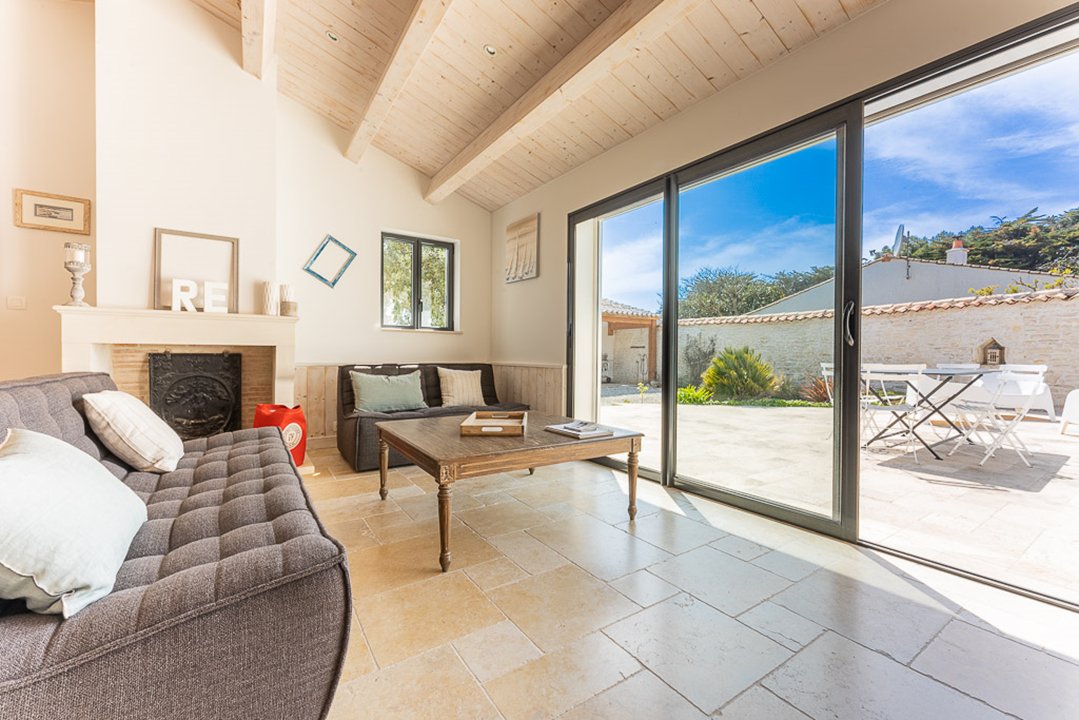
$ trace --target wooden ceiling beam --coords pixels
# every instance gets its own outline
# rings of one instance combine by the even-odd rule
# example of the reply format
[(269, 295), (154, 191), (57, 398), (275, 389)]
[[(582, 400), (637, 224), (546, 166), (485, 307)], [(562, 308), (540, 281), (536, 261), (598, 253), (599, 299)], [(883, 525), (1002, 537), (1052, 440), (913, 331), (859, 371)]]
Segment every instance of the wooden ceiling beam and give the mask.
[(425, 194), (427, 201), (440, 202), (470, 180), (580, 97), (621, 63), (627, 60), (642, 46), (647, 44), (679, 22), (705, 0), (627, 0), (621, 5), (508, 108), (489, 126), (433, 177)]
[(444, 18), (452, 0), (416, 0), (412, 13), (399, 38), (373, 91), (359, 115), (359, 120), (345, 153), (350, 160), (357, 163), (376, 135), (415, 68), (421, 55)]
[(244, 70), (261, 79), (268, 68), (274, 52), (273, 45), (276, 32), (277, 12), (277, 0), (241, 0), (242, 64)]

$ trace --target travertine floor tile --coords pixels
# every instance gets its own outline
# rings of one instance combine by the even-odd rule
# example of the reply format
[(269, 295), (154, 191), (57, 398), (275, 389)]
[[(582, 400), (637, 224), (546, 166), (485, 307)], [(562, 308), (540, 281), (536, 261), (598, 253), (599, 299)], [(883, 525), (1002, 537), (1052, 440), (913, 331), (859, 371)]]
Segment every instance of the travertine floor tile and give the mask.
[[(439, 522), (437, 517), (428, 518), (421, 520), (413, 520), (404, 512), (395, 514), (395, 516), (403, 515), (405, 519), (401, 521), (394, 521), (388, 524), (368, 523), (372, 528), (372, 532), (381, 544), (386, 545), (418, 537), (437, 537), (439, 533)], [(464, 529), (464, 525), (455, 515), (451, 520), (451, 534)], [(451, 539), (451, 551), (456, 549)], [(385, 516), (375, 516), (381, 518)]]
[(787, 553), (780, 549), (766, 553), (752, 560), (753, 564), (794, 582), (804, 579), (822, 566), (815, 563), (808, 561)]
[(879, 650), (904, 663), (908, 662), (952, 619), (952, 614), (937, 598), (918, 587), (914, 582), (890, 574), (880, 575), (877, 569), (863, 581), (832, 570), (820, 570), (772, 598), (773, 602), (874, 650)]
[(991, 720), (1005, 716), (982, 703), (962, 694), (882, 655), (867, 649), (832, 632), (827, 632), (763, 681), (763, 685), (813, 718), (872, 718), (882, 720), (909, 720), (913, 718), (965, 718)]
[(604, 632), (656, 674), (706, 713), (711, 713), (740, 693), (790, 657), (792, 652), (702, 602), (683, 593), (606, 628)]
[(527, 572), (533, 574), (537, 574), (545, 572), (569, 563), (567, 559), (523, 531), (490, 537), (488, 541), (502, 553)]
[(685, 699), (647, 670), (643, 670), (611, 688), (593, 697), (562, 716), (561, 720), (606, 720), (644, 718), (660, 720), (705, 720), (706, 716)]
[(493, 560), (466, 568), (464, 571), (480, 589), (486, 591), (499, 586), (525, 578), (528, 574), (506, 557), (500, 557)]
[(413, 586), (395, 589), (371, 598), (357, 608), (357, 615), (362, 623), (373, 654), (380, 666), (384, 667), (502, 621), (505, 617), (463, 573), (455, 572), (436, 577)]
[(518, 501), (511, 501), (460, 512), (455, 512), (454, 515), (482, 536), (489, 537), (522, 530), (546, 523), (550, 521), (547, 516)]
[(724, 532), (708, 525), (697, 522), (667, 511), (662, 511), (652, 515), (638, 518), (633, 522), (620, 523), (616, 526), (634, 536), (659, 547), (673, 554), (679, 554), (708, 543), (724, 536)]
[[(354, 601), (359, 606), (362, 599), (395, 588), (441, 575), (439, 560), (440, 544), (438, 534), (430, 533), (399, 542), (372, 547), (349, 554), (350, 575)], [(459, 570), (500, 557), (498, 551), (466, 527), (453, 527), (451, 542), (453, 570)]]
[(529, 534), (598, 577), (605, 580), (612, 580), (671, 557), (668, 553), (652, 545), (637, 539), (593, 517), (581, 516), (551, 523), (530, 529)]
[(809, 717), (786, 702), (759, 685), (755, 685), (714, 714), (713, 717), (725, 720), (808, 720)]
[(343, 667), (340, 682), (345, 682), (362, 676), (377, 669), (375, 662), (363, 634), (361, 626), (355, 614), (353, 612), (347, 653)]
[(640, 570), (608, 583), (614, 588), (644, 608), (673, 596), (681, 592), (678, 588), (645, 570)]
[(464, 664), (450, 646), (443, 646), (403, 662), (340, 685), (328, 720), (446, 720), (450, 718), (467, 718), (471, 720), (499, 720), (499, 714)]
[(453, 644), (461, 657), (480, 681), (484, 682), (495, 679), (540, 656), (542, 652), (513, 623), (507, 620), (474, 632), (457, 640)]
[(607, 637), (597, 633), (585, 637), (555, 652), (547, 654), (503, 676), (485, 684), (488, 693), (507, 720), (547, 720), (558, 716), (602, 691), (617, 684), (640, 669), (640, 664)]
[(704, 546), (650, 567), (651, 572), (730, 615), (736, 615), (768, 598), (792, 584), (785, 579), (708, 546)]
[(724, 537), (711, 543), (711, 546), (740, 559), (746, 561), (750, 561), (769, 552), (770, 548), (752, 542), (737, 535), (732, 534)]
[(960, 621), (952, 621), (918, 657), (911, 667), (968, 694), (981, 698), (999, 710), (1030, 720), (1074, 717), (1079, 711), (1079, 665), (1043, 653), (988, 631)]
[(568, 565), (492, 590), (487, 594), (502, 611), (544, 651), (548, 652), (582, 636), (606, 626), (637, 611), (639, 607), (622, 595), (575, 566)]
[(824, 628), (768, 600), (736, 617), (739, 621), (793, 651), (798, 651), (824, 632)]
[(349, 550), (359, 550), (376, 545), (379, 541), (363, 518), (353, 520), (336, 522), (332, 524), (326, 524), (326, 531)]

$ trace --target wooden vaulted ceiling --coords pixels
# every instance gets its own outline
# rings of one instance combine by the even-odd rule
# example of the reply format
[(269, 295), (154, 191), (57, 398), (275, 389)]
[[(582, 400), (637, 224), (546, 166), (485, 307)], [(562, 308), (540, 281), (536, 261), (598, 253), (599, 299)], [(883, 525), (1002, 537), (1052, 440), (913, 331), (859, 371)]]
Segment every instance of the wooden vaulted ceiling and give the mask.
[(244, 68), (260, 76), (265, 53), (277, 54), (279, 90), (354, 134), (346, 154), (357, 161), (370, 143), (433, 178), (426, 194), (434, 202), (456, 191), (491, 211), (763, 67), (885, 0), (192, 0), (244, 34)]

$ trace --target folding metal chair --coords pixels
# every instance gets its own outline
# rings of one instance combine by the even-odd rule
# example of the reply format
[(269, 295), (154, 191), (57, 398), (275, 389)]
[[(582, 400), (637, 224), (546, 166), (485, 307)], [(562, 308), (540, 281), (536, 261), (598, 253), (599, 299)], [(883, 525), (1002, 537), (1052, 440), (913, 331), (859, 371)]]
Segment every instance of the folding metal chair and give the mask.
[[(996, 375), (984, 377), (979, 384), (990, 395), (987, 401), (977, 400), (961, 397), (955, 401), (954, 406), (960, 415), (960, 423), (967, 429), (948, 454), (952, 455), (963, 445), (971, 442), (986, 448), (979, 465), (983, 465), (1001, 448), (1013, 449), (1027, 467), (1032, 467), (1029, 450), (1016, 431), (1020, 424), (1029, 412), (1032, 404), (1046, 390), (1044, 381), (1030, 374), (1005, 371)], [(1001, 398), (1007, 398), (1007, 405), (1001, 405)]]

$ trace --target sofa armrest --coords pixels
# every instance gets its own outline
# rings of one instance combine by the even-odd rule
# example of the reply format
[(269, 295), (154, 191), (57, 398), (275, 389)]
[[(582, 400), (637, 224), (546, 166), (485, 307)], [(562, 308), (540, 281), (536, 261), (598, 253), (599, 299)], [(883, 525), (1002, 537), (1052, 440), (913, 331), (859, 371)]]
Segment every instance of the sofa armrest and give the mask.
[(358, 415), (355, 411), (345, 415), (339, 415), (337, 425), (336, 435), (337, 439), (337, 447), (340, 453), (350, 465), (355, 468), (358, 442)]

